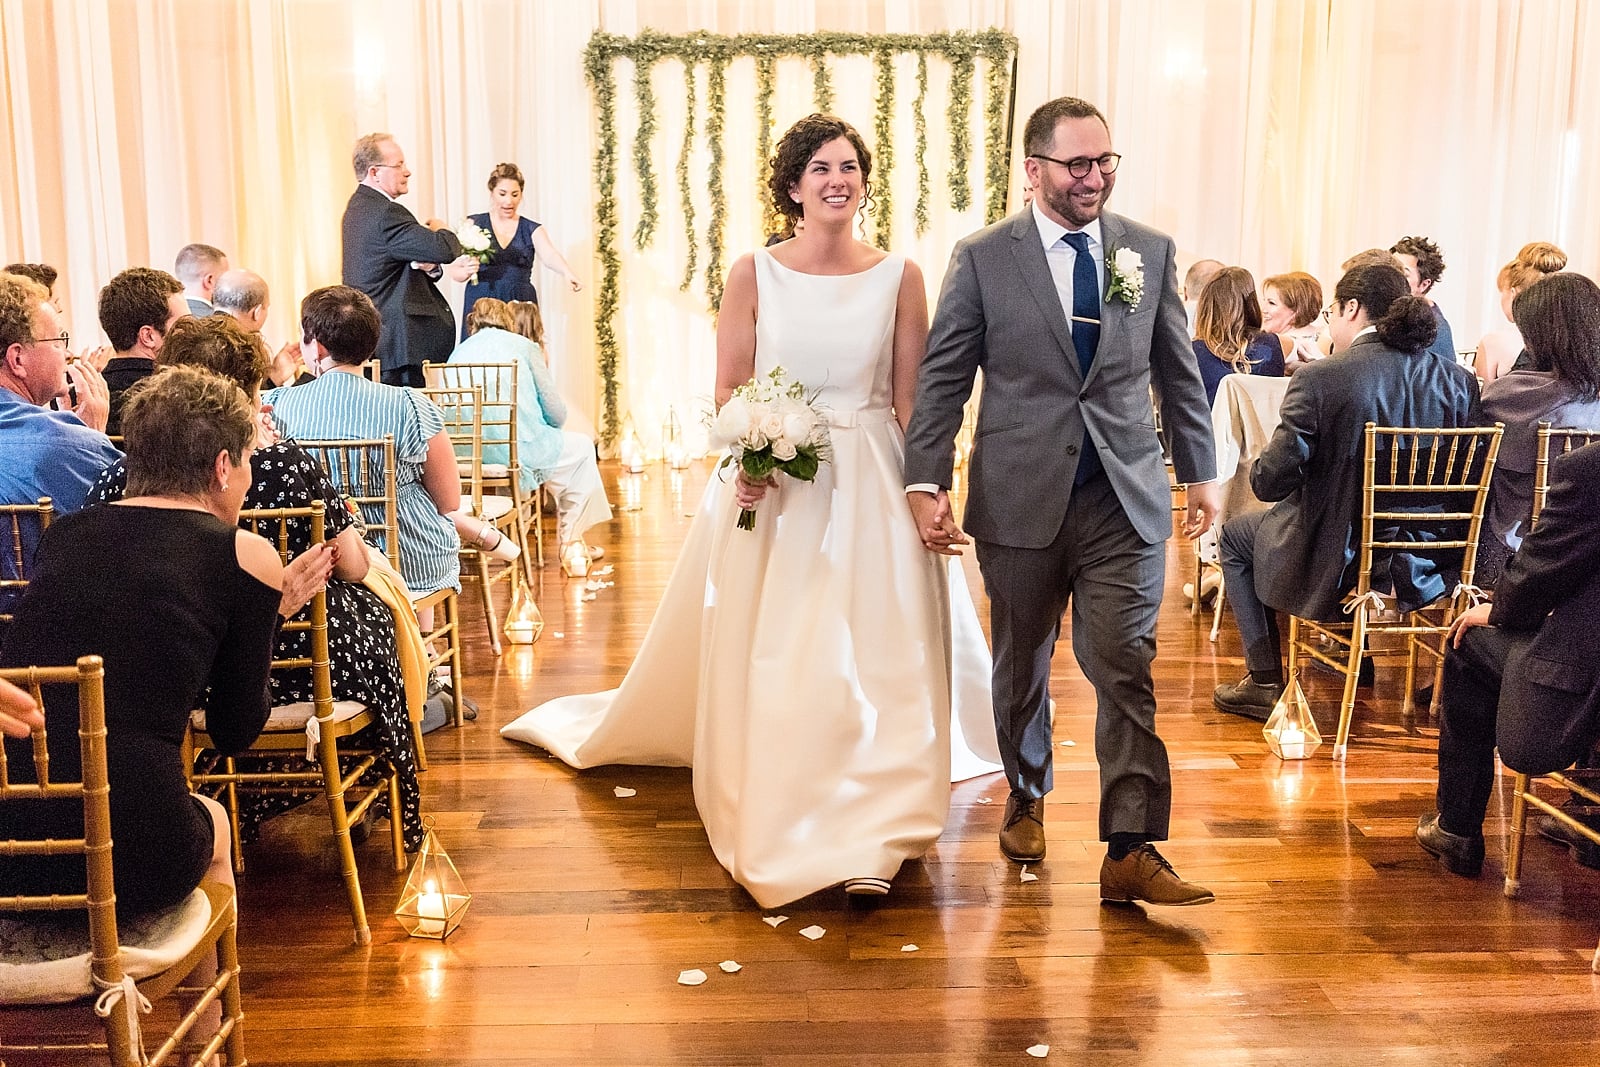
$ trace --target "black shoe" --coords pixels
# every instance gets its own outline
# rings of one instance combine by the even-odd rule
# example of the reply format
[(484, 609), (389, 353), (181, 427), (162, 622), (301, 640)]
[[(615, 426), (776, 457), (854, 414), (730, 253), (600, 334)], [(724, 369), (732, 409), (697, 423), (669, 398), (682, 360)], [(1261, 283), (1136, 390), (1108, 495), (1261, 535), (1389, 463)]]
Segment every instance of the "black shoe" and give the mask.
[(1440, 827), (1438, 812), (1423, 815), (1419, 820), (1415, 835), (1418, 844), (1426, 851), (1440, 860), (1449, 871), (1464, 877), (1476, 877), (1480, 874), (1484, 858), (1484, 841), (1481, 835), (1466, 837), (1453, 834)]
[[(1560, 845), (1570, 848), (1575, 861), (1585, 867), (1600, 870), (1600, 846), (1550, 815), (1538, 814), (1534, 821), (1535, 828), (1540, 835)], [(1565, 806), (1574, 817), (1593, 826), (1593, 817), (1587, 818), (1569, 810), (1574, 806), (1570, 802)]]
[(1282, 695), (1285, 687), (1281, 684), (1266, 684), (1257, 682), (1247, 674), (1238, 684), (1217, 686), (1213, 694), (1213, 704), (1218, 710), (1263, 723), (1267, 721), (1273, 707)]
[[(453, 715), (455, 708), (455, 697), (452, 688), (436, 676), (430, 679), (428, 691), (430, 702), (436, 701), (441, 704), (447, 717)], [(462, 718), (468, 721), (477, 720), (480, 708), (469, 696), (463, 699)], [(423, 733), (428, 733), (428, 728), (424, 725)]]

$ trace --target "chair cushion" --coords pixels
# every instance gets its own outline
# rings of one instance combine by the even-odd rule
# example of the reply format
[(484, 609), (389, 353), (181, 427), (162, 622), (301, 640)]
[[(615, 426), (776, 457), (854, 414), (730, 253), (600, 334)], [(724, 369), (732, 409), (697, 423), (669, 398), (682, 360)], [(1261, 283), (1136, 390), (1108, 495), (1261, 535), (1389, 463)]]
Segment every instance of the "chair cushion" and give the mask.
[[(273, 707), (263, 731), (264, 733), (279, 732), (296, 732), (303, 731), (307, 722), (314, 713), (314, 704), (310, 702), (297, 702)], [(366, 706), (359, 701), (334, 701), (332, 721), (341, 722), (354, 718), (366, 710)], [(194, 727), (198, 730), (205, 731), (206, 727), (205, 711), (196, 709), (191, 716)]]
[(514, 505), (514, 501), (510, 496), (487, 495), (482, 498), (482, 505), (480, 517), (489, 521), (493, 521), (510, 513)]
[[(91, 952), (86, 911), (73, 913), (32, 912), (21, 918), (0, 918), (0, 1004), (52, 1004), (68, 1002), (96, 994), (91, 975)], [(201, 941), (211, 920), (211, 905), (204, 890), (197, 888), (183, 902), (167, 910), (117, 920), (123, 971), (137, 980), (157, 975), (178, 963)]]
[[(509, 474), (509, 468), (507, 464), (485, 462), (481, 466), (481, 475), (485, 478), (506, 478)], [(470, 478), (472, 471), (472, 464), (468, 461), (458, 461), (458, 470), (461, 477)]]

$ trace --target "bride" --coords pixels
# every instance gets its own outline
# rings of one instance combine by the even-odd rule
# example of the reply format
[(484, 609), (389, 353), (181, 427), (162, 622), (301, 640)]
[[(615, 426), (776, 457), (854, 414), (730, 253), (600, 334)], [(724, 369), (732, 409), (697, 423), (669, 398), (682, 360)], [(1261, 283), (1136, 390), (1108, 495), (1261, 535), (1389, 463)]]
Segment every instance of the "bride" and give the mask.
[[(542, 747), (574, 767), (630, 764), (692, 766), (694, 798), (716, 857), (762, 907), (774, 907), (835, 885), (852, 894), (885, 894), (903, 861), (922, 855), (944, 830), (950, 782), (999, 769), (989, 691), (989, 656), (962, 573), (954, 560), (924, 550), (904, 497), (903, 440), (929, 323), (923, 277), (915, 264), (854, 239), (851, 226), (870, 188), (871, 155), (854, 127), (832, 116), (812, 115), (792, 126), (777, 146), (768, 183), (774, 208), (803, 225), (795, 238), (738, 259), (729, 274), (717, 329), (717, 403), (752, 376), (782, 365), (828, 412), (833, 456), (812, 482), (712, 478), (643, 645), (618, 690), (551, 700), (502, 729), (502, 735)], [(761, 502), (755, 531), (736, 530), (737, 512)]]

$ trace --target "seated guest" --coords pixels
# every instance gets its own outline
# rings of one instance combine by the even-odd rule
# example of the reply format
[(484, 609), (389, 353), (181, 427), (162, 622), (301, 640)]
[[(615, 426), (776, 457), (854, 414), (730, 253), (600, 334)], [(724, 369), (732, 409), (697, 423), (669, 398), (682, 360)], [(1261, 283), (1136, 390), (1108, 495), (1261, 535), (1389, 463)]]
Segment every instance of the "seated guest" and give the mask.
[(29, 736), (31, 730), (45, 725), (44, 717), (29, 692), (0, 679), (0, 733), (7, 737), (22, 738)]
[(1485, 334), (1478, 344), (1473, 365), (1475, 373), (1486, 384), (1510, 372), (1514, 366), (1523, 365), (1524, 341), (1513, 320), (1513, 303), (1518, 293), (1548, 275), (1562, 271), (1567, 263), (1567, 255), (1556, 246), (1547, 242), (1531, 242), (1520, 249), (1515, 258), (1500, 269), (1496, 281), (1502, 311), (1508, 324)]
[[(68, 364), (67, 333), (45, 289), (24, 277), (0, 273), (0, 504), (32, 504), (42, 497), (51, 497), (56, 516), (77, 511), (97, 474), (120, 455), (104, 433), (108, 401), (105, 383), (94, 369), (82, 361)], [(0, 529), (0, 577), (16, 580), (15, 557), (8, 525)], [(31, 560), (38, 533), (36, 525), (23, 525), (22, 558)], [(0, 612), (10, 611), (11, 592), (0, 593)], [(58, 397), (70, 409), (57, 411), (47, 406)], [(76, 388), (69, 401), (68, 384)]]
[(1291, 343), (1263, 330), (1263, 317), (1253, 277), (1242, 267), (1225, 267), (1214, 274), (1201, 291), (1195, 319), (1193, 347), (1205, 387), (1208, 404), (1213, 403), (1222, 378), (1232, 373), (1257, 374), (1272, 377), (1284, 377), (1286, 355), (1294, 349)]
[(59, 312), (61, 310), (59, 302), (55, 297), (53, 287), (59, 276), (58, 271), (51, 265), (40, 263), (12, 263), (2, 269), (6, 273), (28, 278), (45, 288), (51, 302)]
[(175, 259), (174, 274), (181, 282), (188, 313), (198, 318), (210, 317), (217, 311), (212, 302), (217, 281), (229, 268), (228, 258), (224, 252), (213, 246), (201, 243), (191, 243), (180, 249)]
[(1600, 428), (1600, 290), (1600, 286), (1580, 274), (1556, 273), (1535, 282), (1516, 296), (1511, 311), (1528, 353), (1542, 370), (1517, 368), (1485, 385), (1482, 396), (1483, 422), (1505, 424), (1489, 496), (1474, 578), (1476, 585), (1492, 589), (1510, 554), (1519, 547), (1531, 515), (1539, 422), (1548, 421), (1555, 427)]
[(1225, 265), (1218, 260), (1207, 258), (1195, 261), (1185, 272), (1181, 295), (1183, 297), (1188, 327), (1192, 338), (1196, 322), (1196, 316), (1200, 295), (1206, 285)]
[[(1216, 688), (1213, 703), (1221, 710), (1262, 721), (1283, 690), (1276, 611), (1317, 619), (1339, 619), (1341, 601), (1358, 580), (1364, 425), (1370, 421), (1382, 426), (1457, 427), (1474, 424), (1479, 396), (1475, 378), (1455, 363), (1425, 349), (1434, 337), (1435, 320), (1427, 303), (1412, 296), (1398, 267), (1379, 265), (1353, 267), (1338, 281), (1329, 313), (1335, 358), (1304, 366), (1291, 380), (1274, 435), (1251, 469), (1251, 487), (1261, 501), (1275, 502), (1270, 509), (1226, 522), (1218, 539), (1226, 588), (1242, 637), (1249, 674), (1238, 683)], [(1450, 590), (1446, 576), (1428, 568), (1416, 557), (1402, 556), (1388, 563), (1396, 596), (1407, 611), (1432, 601)]]
[(100, 292), (98, 303), (99, 322), (113, 349), (112, 358), (105, 364), (103, 372), (110, 394), (110, 410), (106, 433), (120, 435), (120, 416), (123, 394), (134, 384), (155, 372), (157, 355), (172, 324), (189, 313), (181, 284), (169, 274), (149, 268), (131, 268), (116, 275)]
[[(36, 569), (0, 655), (0, 667), (70, 663), (84, 654), (103, 656), (112, 836), (116, 846), (115, 881), (118, 909), (131, 913), (166, 908), (183, 900), (205, 877), (232, 885), (228, 822), (221, 805), (189, 794), (181, 748), (192, 708), (205, 705), (213, 739), (227, 752), (242, 750), (256, 738), (269, 715), (268, 674), (276, 625), (308, 602), (332, 566), (331, 548), (306, 554), (287, 573), (271, 543), (235, 525), (248, 484), (257, 413), (238, 387), (204, 371), (180, 367), (136, 387), (127, 410), (128, 500), (66, 516), (51, 525), (41, 540)], [(83, 860), (65, 855), (0, 858), (6, 885), (31, 894), (84, 892)], [(69, 778), (81, 773), (76, 690), (53, 686), (44, 692), (51, 770)], [(25, 816), (29, 834), (71, 839), (82, 834), (82, 804), (64, 800), (31, 805), (25, 815), (14, 805), (0, 805), (0, 836), (15, 836)], [(6, 751), (14, 782), (35, 780), (30, 744), (7, 740)]]
[[(375, 593), (360, 584), (368, 569), (368, 556), (356, 523), (318, 462), (290, 439), (275, 439), (268, 421), (258, 424), (250, 484), (242, 507), (251, 510), (308, 507), (317, 500), (325, 504), (325, 537), (334, 550), (333, 574), (327, 585), (328, 637), (334, 700), (358, 701), (374, 711), (375, 723), (353, 740), (353, 747), (379, 752), (399, 773), (403, 836), (408, 850), (418, 847), (424, 834), (410, 725), (402, 684), (392, 615)], [(162, 367), (195, 366), (216, 374), (245, 389), (255, 407), (260, 409), (259, 387), (267, 368), (267, 350), (257, 335), (243, 331), (227, 313), (201, 319), (187, 318), (173, 325), (161, 353)], [(249, 841), (262, 820), (322, 793), (315, 789), (299, 795), (245, 793), (240, 812), (242, 837)], [(310, 670), (274, 673), (270, 692), (275, 705), (314, 700)], [(121, 460), (104, 472), (88, 496), (89, 505), (111, 503), (124, 497), (126, 472)], [(274, 657), (281, 659), (310, 657), (310, 632), (293, 630), (279, 633)], [(293, 558), (308, 550), (312, 541), (309, 519), (291, 519), (288, 528), (288, 548)], [(311, 766), (293, 756), (273, 760), (275, 771), (302, 771)], [(387, 810), (386, 797), (377, 804)]]
[[(215, 311), (231, 316), (245, 332), (260, 335), (270, 310), (270, 291), (264, 278), (249, 270), (229, 269), (217, 281), (212, 295)], [(268, 380), (274, 385), (296, 384), (311, 379), (300, 363), (300, 345), (296, 340), (283, 345), (273, 357), (268, 373)]]
[(1432, 309), (1436, 319), (1438, 333), (1429, 350), (1452, 360), (1457, 359), (1452, 333), (1443, 313), (1430, 294), (1442, 275), (1445, 264), (1437, 244), (1423, 236), (1406, 236), (1389, 249), (1400, 263), (1413, 296), (1424, 299)]
[(1458, 876), (1473, 877), (1480, 873), (1484, 855), (1482, 828), (1489, 798), (1496, 782), (1495, 750), (1507, 768), (1532, 775), (1564, 769), (1591, 751), (1600, 735), (1600, 662), (1594, 654), (1594, 635), (1600, 628), (1600, 537), (1595, 536), (1595, 515), (1600, 512), (1600, 446), (1589, 445), (1553, 462), (1550, 493), (1537, 525), (1508, 564), (1492, 603), (1480, 604), (1456, 618), (1443, 667), (1437, 810), (1420, 818), (1415, 835), (1419, 844)]
[(1301, 366), (1324, 356), (1317, 343), (1322, 324), (1318, 316), (1322, 306), (1322, 288), (1315, 277), (1305, 272), (1292, 272), (1267, 277), (1262, 284), (1262, 325), (1264, 330), (1292, 344), (1284, 350), (1285, 374), (1291, 374)]
[[(468, 336), (451, 355), (451, 364), (514, 362), (518, 364), (517, 434), (522, 490), (533, 493), (542, 482), (553, 495), (558, 517), (558, 538), (565, 561), (569, 545), (582, 540), (587, 529), (612, 518), (612, 511), (597, 464), (592, 440), (562, 428), (568, 415), (538, 342), (543, 330), (536, 303), (524, 302), (532, 309), (531, 328), (537, 336), (531, 338), (517, 334), (509, 305), (495, 298), (479, 298), (465, 320)], [(510, 455), (506, 446), (484, 443), (484, 461), (506, 463)], [(592, 559), (601, 556), (601, 549), (585, 547)]]
[[(348, 286), (328, 286), (310, 293), (301, 304), (302, 354), (316, 380), (305, 385), (272, 389), (263, 397), (282, 433), (304, 440), (357, 440), (395, 437), (400, 572), (415, 598), (446, 588), (459, 590), (459, 537), (450, 515), (461, 508), (460, 477), (456, 458), (439, 408), (415, 389), (373, 383), (363, 375), (361, 366), (376, 351), (380, 329), (379, 316), (369, 297)], [(366, 517), (372, 526), (382, 522), (377, 511)]]

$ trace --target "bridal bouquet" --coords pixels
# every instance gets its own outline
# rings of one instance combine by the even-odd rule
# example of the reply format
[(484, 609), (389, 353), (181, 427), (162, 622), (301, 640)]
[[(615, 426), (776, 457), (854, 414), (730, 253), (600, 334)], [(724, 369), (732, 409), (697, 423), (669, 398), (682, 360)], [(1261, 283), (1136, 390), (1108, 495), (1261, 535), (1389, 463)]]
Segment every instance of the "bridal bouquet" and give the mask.
[[(719, 469), (736, 465), (750, 481), (762, 481), (777, 471), (802, 481), (815, 481), (820, 465), (830, 459), (830, 441), (825, 412), (806, 397), (803, 385), (790, 379), (783, 367), (775, 367), (768, 375), (756, 377), (736, 389), (731, 397), (708, 422), (712, 443), (729, 449), (729, 454), (719, 465)], [(755, 530), (755, 510), (742, 508), (737, 523), (738, 529)]]
[[(465, 219), (456, 227), (455, 234), (465, 254), (471, 256), (481, 264), (487, 263), (492, 255), (492, 238), (489, 232), (478, 226), (469, 219)], [(478, 278), (475, 270), (471, 280), (475, 285)]]

